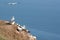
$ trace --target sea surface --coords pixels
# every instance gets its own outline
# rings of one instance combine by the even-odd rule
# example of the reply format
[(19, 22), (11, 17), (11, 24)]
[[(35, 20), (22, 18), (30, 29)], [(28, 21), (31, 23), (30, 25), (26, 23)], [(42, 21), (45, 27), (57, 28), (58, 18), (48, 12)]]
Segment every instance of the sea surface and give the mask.
[[(12, 16), (15, 16), (15, 21), (21, 25), (26, 25), (26, 28), (31, 31), (31, 34), (35, 35), (37, 38), (37, 40), (60, 40), (60, 0), (0, 0), (0, 20), (10, 20)], [(11, 5), (7, 3), (17, 3), (15, 5), (11, 4)]]

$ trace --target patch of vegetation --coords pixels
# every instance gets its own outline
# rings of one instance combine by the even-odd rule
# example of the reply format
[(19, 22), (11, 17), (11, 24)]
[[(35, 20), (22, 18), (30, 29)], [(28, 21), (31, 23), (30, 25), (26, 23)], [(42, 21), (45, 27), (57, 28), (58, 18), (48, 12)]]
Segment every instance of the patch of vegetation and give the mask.
[(5, 40), (5, 39), (0, 36), (0, 40)]

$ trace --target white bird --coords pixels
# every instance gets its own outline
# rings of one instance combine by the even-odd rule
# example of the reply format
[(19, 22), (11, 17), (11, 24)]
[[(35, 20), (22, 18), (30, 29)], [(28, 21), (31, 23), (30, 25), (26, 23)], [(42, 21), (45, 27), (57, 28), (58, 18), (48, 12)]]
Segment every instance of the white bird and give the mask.
[(15, 23), (15, 21), (10, 24), (14, 25)]
[(32, 37), (36, 40), (36, 36), (34, 36)]
[(15, 2), (11, 3), (7, 3), (10, 5), (16, 5), (17, 3), (18, 2)]
[(21, 31), (22, 31), (22, 28), (18, 27), (18, 30)]
[(14, 21), (15, 20), (14, 15), (11, 19), (11, 21)]
[(23, 24), (22, 29), (26, 29), (25, 24), (24, 26)]
[(14, 15), (11, 19), (11, 21), (10, 21), (13, 26), (15, 24), (15, 20)]
[(16, 25), (18, 26), (20, 24), (17, 23)]
[(16, 25), (20, 27), (21, 27), (21, 25), (17, 23)]
[(35, 38), (33, 39), (36, 40), (36, 36), (34, 36), (30, 35), (31, 38)]
[(20, 27), (22, 25), (17, 25)]

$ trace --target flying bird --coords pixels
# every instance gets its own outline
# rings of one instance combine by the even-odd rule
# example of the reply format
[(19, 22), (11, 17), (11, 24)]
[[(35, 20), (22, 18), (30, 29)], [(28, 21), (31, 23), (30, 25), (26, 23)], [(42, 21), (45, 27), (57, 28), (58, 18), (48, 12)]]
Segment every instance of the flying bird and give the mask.
[(10, 3), (7, 4), (11, 5), (16, 5), (17, 3), (18, 2), (14, 2)]

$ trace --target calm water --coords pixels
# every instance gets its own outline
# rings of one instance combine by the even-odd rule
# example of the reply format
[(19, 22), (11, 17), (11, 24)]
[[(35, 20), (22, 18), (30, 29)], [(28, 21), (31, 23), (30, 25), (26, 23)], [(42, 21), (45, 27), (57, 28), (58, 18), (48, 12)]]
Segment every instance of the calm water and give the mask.
[[(31, 32), (33, 35), (37, 36), (37, 40), (60, 40), (60, 0), (0, 0), (0, 19), (6, 20), (10, 20), (12, 16), (15, 16), (16, 20), (16, 22), (22, 25), (26, 25), (26, 29), (27, 27)], [(15, 5), (8, 5), (9, 2), (17, 2), (17, 4)]]

